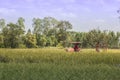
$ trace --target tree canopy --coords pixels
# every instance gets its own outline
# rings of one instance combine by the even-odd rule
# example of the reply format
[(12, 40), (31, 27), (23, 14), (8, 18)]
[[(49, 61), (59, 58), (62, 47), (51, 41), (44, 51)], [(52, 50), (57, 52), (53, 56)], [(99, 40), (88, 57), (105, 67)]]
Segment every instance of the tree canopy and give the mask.
[(58, 46), (65, 47), (70, 45), (67, 43), (74, 41), (82, 42), (81, 45), (82, 47), (87, 48), (94, 48), (96, 43), (99, 42), (102, 44), (104, 44), (108, 45), (109, 48), (119, 48), (120, 46), (120, 32), (106, 31), (107, 30), (102, 31), (98, 29), (94, 29), (89, 31), (90, 32), (80, 32), (72, 31), (72, 25), (69, 21), (65, 21), (61, 20), (60, 21), (52, 17), (44, 17), (43, 19), (37, 18), (33, 18), (32, 22), (33, 30), (29, 29), (28, 31), (25, 31), (26, 26), (25, 23), (25, 19), (23, 17), (19, 17), (17, 21), (17, 23), (6, 23), (5, 19), (0, 19), (0, 48), (30, 48), (47, 47), (54, 47)]

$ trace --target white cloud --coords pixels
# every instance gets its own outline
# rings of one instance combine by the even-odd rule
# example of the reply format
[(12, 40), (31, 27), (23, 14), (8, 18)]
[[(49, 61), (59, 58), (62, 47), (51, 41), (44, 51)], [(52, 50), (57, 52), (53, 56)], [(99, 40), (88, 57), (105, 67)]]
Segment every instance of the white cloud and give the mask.
[(82, 10), (86, 12), (91, 12), (91, 9), (86, 7), (82, 7)]
[(35, 0), (26, 0), (26, 2), (33, 2)]
[(0, 8), (0, 14), (9, 15), (9, 14), (13, 14), (17, 11), (14, 9), (4, 8)]
[(88, 4), (99, 5), (97, 4), (102, 5), (106, 5), (106, 0), (85, 0), (85, 3)]
[(119, 2), (120, 2), (120, 0), (115, 0)]
[(105, 0), (98, 0), (98, 2), (102, 5), (106, 5), (106, 4)]
[(103, 23), (107, 22), (103, 19), (98, 19), (96, 20), (95, 21), (95, 22), (99, 23)]
[(75, 0), (60, 0), (64, 3), (75, 3), (77, 1)]
[(74, 18), (78, 16), (73, 13), (62, 13), (61, 14), (63, 17)]

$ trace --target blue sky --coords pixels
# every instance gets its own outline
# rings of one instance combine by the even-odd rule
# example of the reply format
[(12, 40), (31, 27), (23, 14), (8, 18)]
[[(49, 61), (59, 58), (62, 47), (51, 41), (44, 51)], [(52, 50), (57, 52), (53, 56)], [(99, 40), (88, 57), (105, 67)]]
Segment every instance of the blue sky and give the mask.
[(73, 26), (73, 30), (78, 31), (82, 31), (82, 32), (91, 30), (92, 29), (96, 29), (98, 28), (102, 30), (107, 30), (120, 31), (120, 23), (118, 18), (119, 14), (118, 15), (117, 11), (120, 7), (120, 0), (0, 0), (0, 18), (2, 18), (6, 19), (7, 22), (16, 22), (19, 16), (20, 17), (24, 17), (26, 21), (25, 20), (26, 27), (27, 25), (26, 29), (31, 28), (32, 28), (31, 26), (32, 22), (32, 18), (35, 17), (43, 18), (47, 16), (50, 16), (55, 18), (59, 20), (66, 20), (71, 22)]

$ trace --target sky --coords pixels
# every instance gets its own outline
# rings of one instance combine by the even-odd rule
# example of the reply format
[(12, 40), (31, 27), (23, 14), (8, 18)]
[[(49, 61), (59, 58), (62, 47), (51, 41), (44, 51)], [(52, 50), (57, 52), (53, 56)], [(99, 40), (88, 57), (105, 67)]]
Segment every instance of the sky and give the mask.
[(120, 31), (120, 21), (118, 17), (120, 14), (116, 13), (118, 12), (116, 11), (120, 9), (120, 0), (0, 0), (0, 18), (4, 18), (5, 19), (7, 23), (12, 22), (14, 22), (15, 23), (19, 17), (23, 17), (25, 20), (26, 30), (30, 28), (31, 30), (32, 28), (32, 20), (34, 17), (37, 18), (41, 18), (48, 17), (48, 16), (56, 18), (58, 20), (64, 20), (68, 21), (73, 25), (73, 29), (74, 31), (85, 32), (89, 31), (93, 29), (108, 30), (116, 31)]

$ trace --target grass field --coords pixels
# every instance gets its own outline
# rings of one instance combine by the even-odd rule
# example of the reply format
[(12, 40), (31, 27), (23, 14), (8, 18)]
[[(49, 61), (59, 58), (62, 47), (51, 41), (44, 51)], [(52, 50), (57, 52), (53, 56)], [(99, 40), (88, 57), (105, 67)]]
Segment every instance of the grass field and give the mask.
[(106, 52), (101, 52), (97, 53), (94, 49), (82, 49), (82, 51), (80, 52), (67, 52), (63, 49), (51, 48), (43, 48), (41, 49), (0, 49), (0, 80), (120, 80), (120, 50), (114, 49), (109, 50)]

